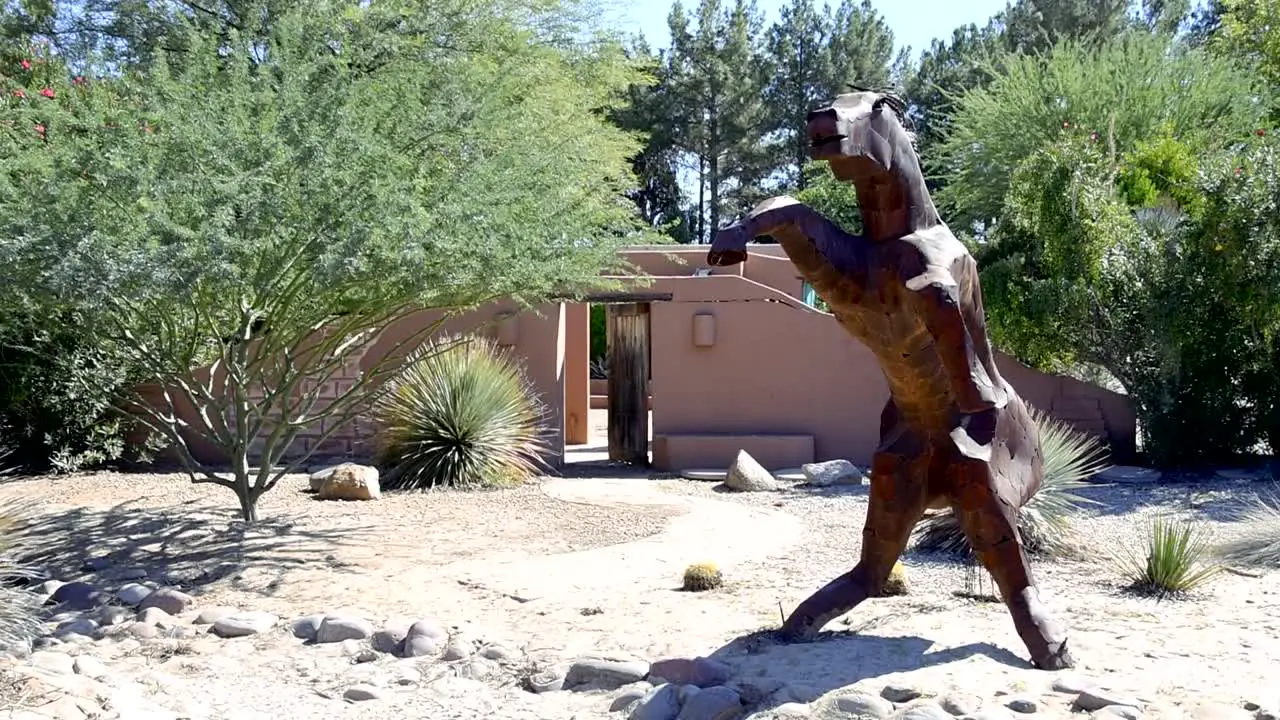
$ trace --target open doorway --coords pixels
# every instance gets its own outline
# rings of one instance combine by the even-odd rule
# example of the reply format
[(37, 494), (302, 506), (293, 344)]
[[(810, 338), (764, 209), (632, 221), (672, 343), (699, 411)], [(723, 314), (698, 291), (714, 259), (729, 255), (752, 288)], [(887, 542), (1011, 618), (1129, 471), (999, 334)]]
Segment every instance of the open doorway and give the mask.
[[(652, 301), (670, 298), (636, 294), (594, 296), (591, 303), (575, 307), (567, 324), (566, 363), (566, 464), (596, 464), (646, 467), (651, 463), (652, 417), (650, 316)], [(584, 383), (587, 391), (585, 399), (578, 393)], [(575, 408), (585, 408), (585, 412), (575, 412)]]

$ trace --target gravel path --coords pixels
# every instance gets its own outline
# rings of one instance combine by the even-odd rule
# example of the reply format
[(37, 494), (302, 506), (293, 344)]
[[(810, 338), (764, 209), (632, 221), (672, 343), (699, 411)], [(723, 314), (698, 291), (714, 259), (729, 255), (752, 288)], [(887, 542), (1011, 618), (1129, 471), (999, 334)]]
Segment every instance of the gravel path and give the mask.
[[(1003, 605), (956, 598), (965, 585), (965, 569), (935, 557), (907, 555), (910, 595), (869, 601), (830, 627), (847, 633), (814, 645), (760, 646), (751, 634), (856, 562), (866, 505), (865, 488), (790, 489), (775, 493), (725, 494), (710, 484), (677, 480), (567, 479), (502, 491), (393, 496), (371, 503), (326, 503), (301, 492), (306, 479), (291, 476), (264, 498), (261, 526), (246, 531), (233, 518), (228, 490), (190, 484), (180, 476), (99, 474), (4, 484), (0, 493), (48, 503), (46, 550), (59, 579), (85, 578), (112, 588), (137, 573), (186, 588), (200, 609), (221, 605), (272, 613), (284, 620), (311, 613), (332, 613), (381, 623), (392, 617), (427, 618), (511, 652), (511, 659), (444, 662), (379, 654), (356, 663), (356, 648), (339, 643), (305, 646), (282, 629), (235, 640), (100, 641), (87, 646), (111, 667), (113, 687), (143, 687), (149, 699), (181, 716), (196, 718), (474, 718), (558, 720), (624, 717), (607, 711), (618, 692), (527, 692), (518, 685), (531, 669), (589, 653), (657, 659), (711, 655), (735, 667), (737, 675), (803, 703), (850, 686), (877, 695), (885, 684), (905, 684), (939, 697), (959, 691), (998, 703), (1002, 693), (1037, 698), (1042, 718), (1066, 717), (1070, 710), (1049, 687), (1055, 675), (1031, 669)], [(1230, 718), (1247, 701), (1278, 708), (1274, 668), (1280, 665), (1280, 572), (1254, 577), (1224, 575), (1197, 598), (1158, 603), (1121, 592), (1123, 580), (1108, 556), (1142, 544), (1147, 518), (1159, 513), (1199, 519), (1221, 540), (1244, 532), (1231, 511), (1252, 493), (1251, 486), (1096, 486), (1082, 493), (1102, 504), (1074, 522), (1093, 559), (1089, 562), (1034, 564), (1047, 600), (1069, 627), (1081, 672), (1141, 698), (1147, 717)], [(681, 567), (702, 560), (718, 563), (727, 578), (724, 590), (698, 595), (675, 592)], [(372, 684), (383, 697), (375, 702), (343, 703), (342, 692), (358, 683)], [(1204, 702), (1218, 714), (1192, 711)]]

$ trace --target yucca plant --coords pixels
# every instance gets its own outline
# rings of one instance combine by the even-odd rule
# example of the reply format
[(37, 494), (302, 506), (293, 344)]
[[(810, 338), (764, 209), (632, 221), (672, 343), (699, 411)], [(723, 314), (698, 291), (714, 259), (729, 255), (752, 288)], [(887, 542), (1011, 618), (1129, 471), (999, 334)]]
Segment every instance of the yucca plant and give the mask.
[(1184, 594), (1202, 586), (1217, 575), (1222, 566), (1213, 559), (1208, 533), (1200, 526), (1190, 521), (1178, 522), (1158, 515), (1150, 524), (1144, 556), (1130, 551), (1120, 557), (1121, 570), (1130, 582), (1130, 589), (1141, 593), (1163, 597)]
[(543, 408), (517, 361), (486, 337), (447, 337), (430, 341), (407, 359), (408, 366), (375, 404), (374, 415), (381, 428), (377, 461), (384, 471), (382, 486), (388, 489), (424, 490), (439, 486), (452, 487), (494, 486), (524, 481), (537, 473), (547, 440), (542, 426)]
[[(1082, 433), (1032, 407), (1030, 413), (1038, 429), (1043, 453), (1043, 480), (1041, 488), (1019, 511), (1018, 526), (1023, 545), (1028, 553), (1058, 557), (1078, 554), (1080, 549), (1074, 538), (1070, 525), (1070, 519), (1084, 504), (1097, 504), (1070, 491), (1086, 485), (1086, 479), (1109, 468), (1104, 447), (1096, 437)], [(916, 528), (913, 548), (918, 551), (952, 554), (967, 558), (973, 554), (952, 510), (948, 509), (927, 517)]]
[(1244, 534), (1240, 539), (1220, 544), (1215, 549), (1215, 554), (1224, 562), (1233, 564), (1269, 568), (1280, 568), (1280, 496), (1268, 499), (1256, 498), (1242, 514), (1240, 520), (1245, 529)]

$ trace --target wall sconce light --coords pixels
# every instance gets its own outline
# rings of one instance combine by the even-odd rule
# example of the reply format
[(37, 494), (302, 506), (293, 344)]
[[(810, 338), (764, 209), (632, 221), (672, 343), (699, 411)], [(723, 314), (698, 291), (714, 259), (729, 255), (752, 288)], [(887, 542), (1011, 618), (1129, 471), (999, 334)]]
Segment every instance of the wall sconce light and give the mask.
[(518, 344), (519, 333), (518, 316), (515, 312), (503, 312), (496, 315), (496, 330), (494, 337), (498, 346), (514, 346)]
[(693, 343), (695, 347), (714, 347), (716, 330), (715, 323), (715, 316), (710, 313), (698, 313), (693, 316)]

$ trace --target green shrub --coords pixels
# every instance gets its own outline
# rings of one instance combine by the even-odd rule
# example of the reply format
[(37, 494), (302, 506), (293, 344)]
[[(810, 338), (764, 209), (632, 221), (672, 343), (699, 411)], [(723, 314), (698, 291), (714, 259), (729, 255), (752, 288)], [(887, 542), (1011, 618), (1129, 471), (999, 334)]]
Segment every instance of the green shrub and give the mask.
[(687, 567), (684, 573), (682, 583), (682, 590), (689, 592), (702, 592), (717, 589), (723, 585), (723, 574), (714, 563), (697, 563)]
[(1129, 552), (1120, 558), (1122, 572), (1130, 582), (1130, 588), (1141, 593), (1162, 597), (1187, 593), (1203, 585), (1217, 575), (1222, 567), (1212, 559), (1208, 535), (1203, 528), (1190, 521), (1176, 522), (1163, 517), (1156, 517), (1150, 525), (1145, 555)]
[(72, 472), (118, 460), (125, 452), (124, 428), (113, 409), (133, 374), (119, 352), (90, 340), (83, 329), (93, 321), (83, 313), (72, 310), (45, 312), (10, 306), (0, 308), (0, 433), (8, 438), (13, 454), (11, 462), (29, 472)]
[[(1065, 424), (1033, 408), (1030, 415), (1038, 428), (1043, 452), (1043, 481), (1040, 489), (1019, 512), (1019, 531), (1023, 545), (1028, 553), (1054, 557), (1069, 556), (1081, 552), (1070, 525), (1070, 518), (1080, 510), (1081, 505), (1092, 502), (1069, 491), (1085, 486), (1086, 479), (1108, 468), (1104, 448), (1097, 438), (1077, 431)], [(924, 518), (916, 529), (913, 549), (923, 552), (939, 552), (967, 557), (972, 551), (951, 509)]]
[(1272, 568), (1280, 568), (1280, 497), (1274, 497), (1269, 500), (1258, 498), (1242, 515), (1240, 522), (1247, 527), (1244, 536), (1237, 540), (1219, 544), (1214, 553), (1224, 562), (1242, 565)]
[(517, 362), (488, 339), (450, 337), (431, 341), (408, 359), (408, 368), (378, 400), (373, 413), (381, 426), (378, 462), (384, 469), (384, 489), (424, 490), (438, 486), (459, 487), (502, 485), (526, 480), (536, 474), (540, 455), (547, 445), (541, 423), (543, 409)]

